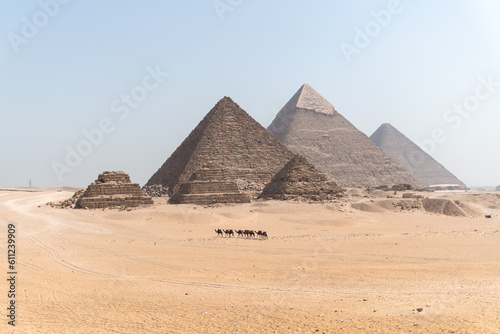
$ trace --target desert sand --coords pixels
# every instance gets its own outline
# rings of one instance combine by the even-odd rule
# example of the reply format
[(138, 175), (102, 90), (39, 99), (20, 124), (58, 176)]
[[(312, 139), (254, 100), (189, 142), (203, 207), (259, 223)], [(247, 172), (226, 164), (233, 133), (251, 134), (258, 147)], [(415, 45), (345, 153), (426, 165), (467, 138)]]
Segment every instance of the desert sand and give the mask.
[[(165, 205), (164, 199), (155, 199), (155, 206), (130, 211), (57, 209), (44, 205), (50, 201), (64, 200), (74, 195), (71, 191), (43, 190), (28, 192), (22, 189), (0, 189), (1, 257), (0, 266), (7, 277), (7, 224), (12, 223), (16, 225), (17, 264), (16, 327), (9, 326), (4, 315), (0, 328), (2, 333), (412, 333), (500, 333), (500, 196), (493, 193), (433, 193), (434, 197), (450, 198), (467, 204), (481, 214), (474, 217), (452, 217), (421, 211), (369, 209), (383, 198), (370, 199), (361, 194), (335, 203), (313, 204), (297, 202), (257, 201), (243, 205), (208, 207), (189, 205)], [(218, 237), (213, 229), (220, 228), (267, 230), (269, 240)], [(6, 284), (2, 284), (1, 306), (5, 314), (8, 301)], [(351, 202), (366, 202), (365, 211), (352, 209)], [(484, 217), (485, 213), (492, 214), (491, 220)]]

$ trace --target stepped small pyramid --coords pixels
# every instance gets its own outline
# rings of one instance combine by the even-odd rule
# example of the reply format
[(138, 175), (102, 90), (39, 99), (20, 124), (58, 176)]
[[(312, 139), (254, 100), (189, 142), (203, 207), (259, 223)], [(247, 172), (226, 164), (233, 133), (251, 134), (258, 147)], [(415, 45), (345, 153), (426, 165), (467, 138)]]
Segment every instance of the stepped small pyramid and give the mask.
[(395, 161), (404, 168), (421, 184), (427, 187), (433, 185), (450, 184), (457, 184), (461, 189), (466, 189), (466, 185), (423, 150), (390, 124), (386, 123), (380, 126), (370, 137), (376, 145), (380, 148)]
[(374, 187), (382, 185), (409, 184), (413, 186), (419, 186), (418, 182), (405, 170), (396, 163), (372, 142), (367, 136), (357, 129), (340, 114), (335, 110), (334, 106), (325, 99), (306, 83), (297, 92), (278, 114), (267, 130), (289, 148), (292, 152), (303, 155), (330, 179), (342, 187)]
[(76, 207), (91, 209), (119, 207), (121, 206), (130, 207), (134, 207), (153, 204), (152, 198), (145, 196), (137, 183), (131, 183), (129, 175), (121, 171), (106, 171), (100, 174), (95, 182), (89, 185), (85, 192), (76, 202)]
[(250, 203), (250, 195), (241, 193), (238, 188), (236, 182), (227, 179), (225, 175), (225, 171), (221, 168), (211, 165), (206, 165), (191, 176), (189, 180), (180, 184), (176, 193), (170, 198), (170, 203), (177, 204), (188, 204), (209, 205), (219, 203)]
[(208, 163), (219, 166), (224, 169), (226, 179), (249, 184), (248, 188), (254, 187), (261, 190), (271, 179), (294, 155), (289, 150), (256, 121), (228, 97), (224, 97), (216, 105), (204, 118), (154, 175), (148, 181), (147, 186), (158, 184), (168, 187), (171, 194), (177, 192), (180, 183), (187, 182), (191, 175)]
[(267, 184), (259, 198), (285, 200), (299, 197), (311, 200), (328, 200), (336, 198), (342, 195), (343, 190), (335, 183), (327, 180), (327, 177), (306, 159), (302, 155), (297, 155), (292, 159), (277, 173), (269, 184)]

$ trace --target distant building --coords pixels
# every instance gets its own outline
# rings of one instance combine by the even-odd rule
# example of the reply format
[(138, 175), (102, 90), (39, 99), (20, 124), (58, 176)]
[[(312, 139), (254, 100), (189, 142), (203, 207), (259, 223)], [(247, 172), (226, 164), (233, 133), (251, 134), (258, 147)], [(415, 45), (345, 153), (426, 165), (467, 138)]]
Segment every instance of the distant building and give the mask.
[(436, 185), (429, 185), (428, 188), (432, 190), (440, 191), (453, 190), (463, 190), (463, 188), (461, 185), (457, 184), (440, 184)]

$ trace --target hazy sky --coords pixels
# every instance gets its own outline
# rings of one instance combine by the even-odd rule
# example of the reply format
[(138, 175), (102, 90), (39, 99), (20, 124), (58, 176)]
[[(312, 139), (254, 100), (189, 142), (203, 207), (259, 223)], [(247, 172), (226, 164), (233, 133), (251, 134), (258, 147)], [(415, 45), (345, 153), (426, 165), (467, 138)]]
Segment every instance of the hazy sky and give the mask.
[(30, 178), (37, 187), (86, 186), (105, 170), (122, 170), (130, 174), (133, 181), (143, 185), (221, 97), (229, 96), (265, 127), (303, 83), (308, 83), (332, 103), (341, 114), (369, 136), (383, 123), (389, 122), (414, 141), (429, 150), (434, 157), (469, 186), (500, 184), (500, 22), (500, 2), (495, 0), (386, 1), (360, 0), (307, 1), (219, 0), (164, 1), (156, 0), (128, 1), (27, 0), (3, 2), (0, 14), (0, 111), (0, 186), (27, 186)]

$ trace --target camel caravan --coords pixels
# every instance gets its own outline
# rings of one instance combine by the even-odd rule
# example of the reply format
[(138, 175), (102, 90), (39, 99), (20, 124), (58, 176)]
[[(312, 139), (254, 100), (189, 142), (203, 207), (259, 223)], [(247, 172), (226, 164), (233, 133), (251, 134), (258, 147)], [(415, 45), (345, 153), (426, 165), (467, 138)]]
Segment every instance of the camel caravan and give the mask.
[(218, 228), (219, 229), (214, 229), (217, 234), (217, 237), (234, 237), (236, 233), (237, 238), (238, 237), (245, 238), (264, 239), (268, 239), (268, 236), (266, 231), (241, 230), (237, 230), (229, 229), (226, 230)]

